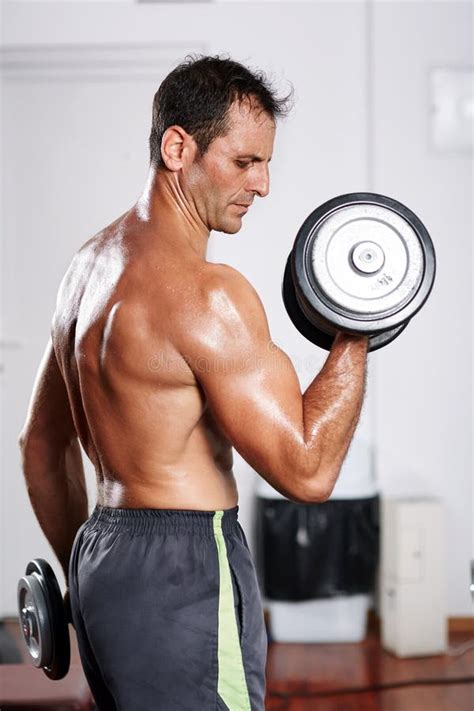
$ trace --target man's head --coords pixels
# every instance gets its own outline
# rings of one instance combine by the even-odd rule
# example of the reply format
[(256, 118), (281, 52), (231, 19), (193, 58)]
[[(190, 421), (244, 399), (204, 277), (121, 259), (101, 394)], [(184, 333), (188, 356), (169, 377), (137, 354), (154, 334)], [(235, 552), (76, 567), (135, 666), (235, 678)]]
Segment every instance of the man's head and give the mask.
[(278, 98), (262, 73), (254, 73), (242, 65), (229, 59), (214, 57), (191, 57), (174, 69), (165, 79), (154, 97), (152, 129), (150, 136), (150, 162), (158, 170), (179, 171), (182, 188), (195, 206), (202, 220), (211, 229), (232, 233), (240, 229), (242, 217), (255, 195), (265, 196), (269, 191), (268, 164), (272, 154), (276, 119), (287, 113), (288, 97)]

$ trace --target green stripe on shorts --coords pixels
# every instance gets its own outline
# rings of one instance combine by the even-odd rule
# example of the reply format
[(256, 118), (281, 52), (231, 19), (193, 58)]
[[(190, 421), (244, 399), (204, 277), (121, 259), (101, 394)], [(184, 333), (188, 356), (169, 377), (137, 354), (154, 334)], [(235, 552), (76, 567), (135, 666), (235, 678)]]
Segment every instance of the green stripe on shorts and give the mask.
[(231, 575), (227, 554), (227, 550), (221, 523), (224, 511), (215, 511), (213, 519), (214, 536), (217, 548), (220, 574), (218, 625), (218, 693), (230, 711), (251, 711), (250, 701), (246, 682), (234, 605), (234, 599)]

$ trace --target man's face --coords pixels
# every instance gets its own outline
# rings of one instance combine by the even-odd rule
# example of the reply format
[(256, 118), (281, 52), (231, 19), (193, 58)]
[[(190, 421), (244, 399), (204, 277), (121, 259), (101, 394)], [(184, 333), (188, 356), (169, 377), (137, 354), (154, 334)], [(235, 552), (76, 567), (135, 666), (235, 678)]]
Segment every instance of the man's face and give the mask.
[(210, 145), (205, 154), (194, 162), (188, 174), (188, 186), (201, 219), (210, 229), (232, 234), (238, 232), (242, 225), (242, 219), (256, 195), (263, 197), (269, 193), (269, 175), (268, 164), (271, 158), (275, 134), (275, 125), (270, 116), (257, 107), (252, 107), (248, 100), (241, 103), (234, 102), (229, 109), (229, 121), (230, 129), (226, 135), (215, 139)]

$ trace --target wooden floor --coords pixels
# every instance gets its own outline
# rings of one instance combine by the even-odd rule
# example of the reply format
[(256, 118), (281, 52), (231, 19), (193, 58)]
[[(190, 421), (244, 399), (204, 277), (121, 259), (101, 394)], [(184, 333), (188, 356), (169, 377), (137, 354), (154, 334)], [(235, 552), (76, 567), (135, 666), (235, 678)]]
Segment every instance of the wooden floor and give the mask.
[[(401, 660), (382, 650), (376, 630), (372, 630), (361, 644), (272, 644), (269, 648), (267, 668), (267, 711), (474, 711), (474, 647), (461, 656), (440, 655), (426, 658)], [(474, 636), (472, 633), (453, 633), (450, 637), (450, 648), (458, 648)], [(431, 684), (365, 691), (360, 690), (381, 686), (405, 684), (418, 679), (427, 681)], [(445, 683), (459, 678), (470, 679), (470, 683)]]
[[(441, 655), (427, 658), (400, 660), (381, 649), (377, 629), (373, 628), (361, 644), (288, 644), (272, 643), (269, 647), (267, 667), (267, 692), (266, 711), (474, 711), (474, 648), (459, 656)], [(431, 680), (431, 685), (408, 686), (374, 691), (360, 691), (369, 688), (405, 683), (416, 679)], [(474, 636), (473, 632), (458, 632), (450, 635), (450, 648), (459, 648)], [(7, 625), (11, 633), (22, 645), (17, 621), (12, 621)], [(72, 661), (79, 663), (79, 658), (73, 634), (72, 639)], [(445, 683), (459, 678), (470, 679), (470, 683)]]

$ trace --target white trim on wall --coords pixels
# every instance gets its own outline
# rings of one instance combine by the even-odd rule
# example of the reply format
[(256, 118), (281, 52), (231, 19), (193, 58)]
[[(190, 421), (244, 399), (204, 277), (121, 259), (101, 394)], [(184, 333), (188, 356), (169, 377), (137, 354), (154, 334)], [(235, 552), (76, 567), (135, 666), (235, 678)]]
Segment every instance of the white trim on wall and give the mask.
[(206, 43), (196, 43), (190, 47), (190, 43), (161, 42), (156, 44), (126, 43), (77, 45), (7, 46), (0, 48), (0, 70), (4, 81), (41, 80), (100, 81), (154, 79), (163, 73), (168, 71), (191, 52), (202, 53), (206, 51)]

